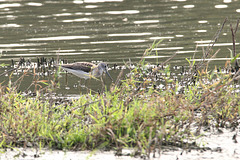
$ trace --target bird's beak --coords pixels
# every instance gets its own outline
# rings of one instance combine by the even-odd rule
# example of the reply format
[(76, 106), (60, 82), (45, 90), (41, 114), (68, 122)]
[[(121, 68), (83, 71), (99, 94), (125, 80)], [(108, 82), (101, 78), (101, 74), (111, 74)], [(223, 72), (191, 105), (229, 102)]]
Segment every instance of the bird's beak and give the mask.
[(112, 78), (107, 70), (105, 70), (106, 73), (112, 81), (113, 83), (113, 79)]

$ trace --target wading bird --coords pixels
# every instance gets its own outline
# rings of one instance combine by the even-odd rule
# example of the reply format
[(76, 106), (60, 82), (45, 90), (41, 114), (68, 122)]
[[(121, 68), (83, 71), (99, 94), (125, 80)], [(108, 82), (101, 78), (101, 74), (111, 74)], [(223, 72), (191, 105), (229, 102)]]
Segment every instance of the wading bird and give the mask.
[(94, 78), (97, 77), (101, 77), (103, 73), (106, 73), (110, 78), (113, 82), (113, 80), (108, 71), (108, 69), (107, 64), (102, 62), (97, 65), (94, 64), (89, 62), (75, 62), (77, 63), (66, 64), (62, 64), (61, 67), (62, 68), (70, 73), (71, 73), (81, 78), (88, 79), (92, 77)]

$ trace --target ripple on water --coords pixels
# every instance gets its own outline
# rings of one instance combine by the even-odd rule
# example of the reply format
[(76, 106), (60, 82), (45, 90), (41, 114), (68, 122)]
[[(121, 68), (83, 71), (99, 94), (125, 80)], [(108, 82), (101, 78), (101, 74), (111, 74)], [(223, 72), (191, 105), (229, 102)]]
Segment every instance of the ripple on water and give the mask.
[(169, 47), (165, 48), (155, 48), (152, 50), (180, 50), (185, 48), (183, 47)]
[(16, 28), (21, 27), (21, 25), (15, 24), (8, 23), (10, 24), (6, 24), (0, 25), (0, 28)]
[(220, 9), (229, 7), (227, 6), (229, 5), (222, 4), (218, 5), (215, 5), (215, 8)]
[(18, 43), (14, 44), (0, 44), (0, 47), (5, 48), (9, 48), (10, 49), (12, 47), (18, 47), (33, 46), (39, 46), (47, 44), (45, 43)]
[[(214, 46), (232, 46), (232, 43), (215, 43)], [(205, 47), (209, 46), (209, 44), (198, 44), (199, 47)], [(239, 45), (239, 43), (235, 43), (235, 45)]]
[(96, 5), (89, 5), (85, 6), (85, 8), (98, 8), (98, 6)]
[(24, 41), (52, 41), (55, 40), (53, 41), (58, 40), (67, 40), (82, 39), (87, 39), (91, 37), (89, 36), (59, 36), (55, 37), (50, 37), (36, 38), (25, 39)]
[(173, 39), (174, 37), (169, 36), (167, 37), (151, 37), (148, 39), (152, 40), (163, 39)]
[(203, 24), (204, 23), (208, 23), (208, 21), (206, 20), (199, 20), (198, 23)]
[(119, 37), (126, 36), (141, 36), (150, 35), (153, 33), (148, 32), (150, 33), (118, 33), (112, 34), (108, 34), (109, 37), (116, 37), (121, 36)]
[(90, 42), (84, 42), (80, 44), (107, 44), (122, 43), (137, 43), (146, 42), (146, 40), (120, 40), (118, 41), (104, 41)]
[(183, 8), (190, 9), (190, 8), (194, 8), (196, 6), (194, 5), (184, 5)]
[(111, 2), (121, 2), (124, 0), (84, 0), (84, 3), (98, 3)]
[(126, 10), (122, 11), (108, 11), (104, 13), (111, 14), (121, 14), (119, 15), (124, 14), (137, 14), (141, 11), (135, 10)]
[(0, 4), (0, 8), (5, 8), (16, 7), (20, 7), (22, 5), (19, 3), (7, 3), (3, 4)]
[(26, 3), (26, 5), (31, 6), (42, 6), (44, 4), (40, 3), (34, 2), (28, 2), (30, 3)]
[(159, 23), (161, 21), (157, 20), (137, 20), (139, 21), (134, 21), (134, 24), (144, 24), (155, 23)]
[(78, 18), (78, 19), (64, 20), (60, 21), (63, 22), (67, 23), (76, 22), (84, 22), (93, 21), (96, 19), (92, 18)]

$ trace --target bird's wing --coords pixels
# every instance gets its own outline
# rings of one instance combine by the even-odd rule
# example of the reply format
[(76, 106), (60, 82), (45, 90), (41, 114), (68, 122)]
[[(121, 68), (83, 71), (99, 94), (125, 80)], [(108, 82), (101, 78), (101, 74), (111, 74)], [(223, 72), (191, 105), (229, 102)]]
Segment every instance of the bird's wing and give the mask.
[(63, 68), (67, 68), (75, 70), (81, 70), (88, 73), (88, 71), (89, 73), (94, 66), (95, 68), (95, 65), (91, 63), (85, 62), (75, 62), (77, 63), (67, 64), (63, 64), (62, 66)]

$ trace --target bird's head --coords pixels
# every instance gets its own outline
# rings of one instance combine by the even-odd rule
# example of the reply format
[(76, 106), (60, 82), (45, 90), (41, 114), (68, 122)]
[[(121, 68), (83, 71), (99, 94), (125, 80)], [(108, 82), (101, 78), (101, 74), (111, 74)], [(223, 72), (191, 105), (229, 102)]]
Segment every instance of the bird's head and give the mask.
[(107, 64), (102, 62), (103, 63), (99, 63), (98, 68), (100, 70), (101, 70), (108, 75), (111, 80), (113, 81), (113, 80), (108, 71), (108, 69)]

